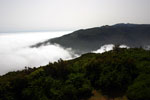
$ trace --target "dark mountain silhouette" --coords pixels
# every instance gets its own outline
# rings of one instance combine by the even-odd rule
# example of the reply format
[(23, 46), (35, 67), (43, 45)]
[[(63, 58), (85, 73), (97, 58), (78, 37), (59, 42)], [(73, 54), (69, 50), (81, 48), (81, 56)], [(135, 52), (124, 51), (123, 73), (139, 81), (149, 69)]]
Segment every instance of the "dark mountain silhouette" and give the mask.
[(65, 35), (61, 37), (50, 39), (44, 42), (42, 42), (32, 46), (30, 47), (39, 47), (43, 45), (48, 45), (49, 43), (54, 44), (58, 44), (63, 47), (66, 48), (71, 48), (76, 51), (75, 52), (80, 54), (88, 52), (99, 49), (102, 46), (106, 44), (116, 44), (114, 45), (122, 44), (126, 45), (130, 47), (141, 47), (145, 48), (146, 46), (150, 45), (150, 24), (126, 24), (120, 23), (122, 24), (118, 24), (110, 26), (106, 25), (107, 26), (98, 27), (87, 29), (82, 29), (69, 34)]

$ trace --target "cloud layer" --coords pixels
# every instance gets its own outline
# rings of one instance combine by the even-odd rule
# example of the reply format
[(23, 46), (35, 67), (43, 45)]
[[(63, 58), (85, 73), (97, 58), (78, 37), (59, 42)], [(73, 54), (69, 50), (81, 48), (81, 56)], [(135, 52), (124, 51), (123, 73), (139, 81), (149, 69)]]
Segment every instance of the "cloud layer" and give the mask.
[(64, 34), (69, 33), (67, 32), (61, 32), (59, 33), (30, 33), (12, 34), (6, 34), (0, 35), (0, 75), (7, 73), (9, 71), (19, 70), (24, 68), (25, 66), (30, 67), (38, 67), (38, 66), (47, 64), (47, 63), (56, 61), (60, 59), (66, 59), (64, 60), (70, 59), (76, 56), (71, 49), (65, 49), (61, 47), (58, 45), (53, 45), (43, 46), (39, 48), (29, 48), (29, 45), (31, 45), (38, 42), (43, 41), (47, 39), (63, 35)]
[[(113, 44), (107, 44), (102, 46), (101, 45), (100, 49), (99, 49), (95, 51), (92, 52), (94, 53), (103, 53), (107, 51), (114, 50), (112, 49), (116, 46)], [(120, 45), (119, 48), (130, 48), (128, 46), (124, 45)]]
[[(30, 67), (37, 67), (48, 64), (50, 62), (54, 62), (59, 60), (60, 58), (66, 60), (74, 58), (80, 56), (76, 54), (75, 54), (71, 48), (64, 49), (64, 48), (57, 44), (54, 45), (50, 44), (46, 46), (42, 46), (38, 48), (30, 48), (29, 46), (33, 45), (33, 44), (47, 40), (47, 39), (57, 37), (71, 32), (39, 32), (37, 33), (18, 33), (4, 34), (0, 34), (0, 75), (2, 75), (10, 71), (14, 71), (23, 69), (25, 66)], [(114, 46), (113, 44), (108, 44), (103, 46), (99, 49), (95, 51), (91, 51), (91, 52), (96, 53), (103, 53), (103, 52), (112, 50)], [(120, 48), (130, 48), (125, 45), (121, 45)]]

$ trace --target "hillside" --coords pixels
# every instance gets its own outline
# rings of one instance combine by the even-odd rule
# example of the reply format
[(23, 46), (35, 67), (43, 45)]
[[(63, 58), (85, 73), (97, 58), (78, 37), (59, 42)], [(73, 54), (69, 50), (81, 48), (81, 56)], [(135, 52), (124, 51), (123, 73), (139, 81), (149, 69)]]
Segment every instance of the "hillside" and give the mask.
[(48, 45), (49, 43), (54, 44), (56, 43), (65, 48), (72, 48), (75, 52), (79, 54), (83, 54), (89, 52), (94, 51), (98, 49), (102, 46), (108, 44), (116, 44), (114, 45), (122, 44), (126, 45), (130, 47), (141, 47), (145, 48), (150, 45), (150, 25), (148, 24), (115, 24), (117, 25), (108, 26), (108, 25), (100, 27), (98, 27), (87, 29), (82, 29), (69, 34), (65, 35), (64, 36), (52, 39), (50, 39), (44, 42), (38, 43), (30, 47), (39, 47), (43, 45)]
[(150, 51), (147, 51), (140, 48), (122, 49), (116, 47), (114, 50), (100, 54), (96, 54), (92, 53), (85, 54), (78, 58), (72, 60), (64, 61), (60, 59), (58, 62), (53, 63), (49, 63), (48, 65), (37, 68), (26, 68), (22, 71), (10, 72), (5, 75), (0, 76), (0, 100), (87, 100), (92, 97), (94, 91), (96, 91), (107, 97), (109, 99), (113, 99), (118, 97), (122, 97), (124, 96), (128, 98), (128, 100), (150, 100), (150, 70)]

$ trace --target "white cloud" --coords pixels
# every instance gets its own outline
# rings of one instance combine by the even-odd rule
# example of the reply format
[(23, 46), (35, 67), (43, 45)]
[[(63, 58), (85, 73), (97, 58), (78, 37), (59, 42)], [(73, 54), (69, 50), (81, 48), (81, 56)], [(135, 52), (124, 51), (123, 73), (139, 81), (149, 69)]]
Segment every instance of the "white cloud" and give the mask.
[(100, 49), (99, 49), (95, 51), (92, 52), (94, 53), (101, 53), (112, 50), (114, 46), (113, 44), (106, 44), (108, 45), (101, 46)]
[[(113, 50), (114, 46), (114, 44), (106, 44), (108, 45), (104, 45), (100, 47), (101, 48), (95, 51), (92, 52), (94, 53), (103, 53), (107, 51)], [(123, 48), (129, 48), (129, 47), (125, 45), (121, 45), (118, 47)]]
[[(12, 33), (8, 34), (0, 34), (0, 75), (7, 73), (9, 71), (13, 71), (23, 69), (25, 66), (30, 67), (37, 67), (48, 64), (49, 62), (53, 62), (59, 60), (60, 58), (66, 60), (74, 58), (79, 56), (80, 55), (76, 55), (71, 48), (65, 49), (60, 46), (56, 44), (54, 45), (50, 44), (46, 46), (42, 46), (38, 48), (29, 48), (29, 46), (39, 42), (47, 40), (47, 39), (57, 37), (71, 32), (39, 32), (37, 33), (20, 33), (16, 34)], [(108, 44), (101, 47), (101, 48), (95, 51), (92, 52), (96, 53), (103, 53), (103, 52), (112, 50), (114, 46), (113, 44)], [(129, 47), (125, 45), (121, 45), (120, 48), (129, 48)]]
[(65, 60), (70, 59), (76, 56), (71, 49), (65, 49), (61, 47), (58, 45), (53, 45), (43, 46), (39, 48), (29, 48), (28, 46), (33, 44), (44, 40), (47, 39), (54, 37), (60, 36), (69, 32), (63, 33), (57, 34), (57, 35), (53, 33), (34, 33), (30, 34), (26, 33), (18, 34), (14, 34), (0, 35), (0, 74), (3, 74), (9, 71), (19, 70), (24, 68), (25, 66), (32, 67), (39, 67), (40, 65), (44, 65), (50, 62), (53, 62), (59, 60), (60, 58)]
[(128, 48), (126, 49), (131, 48), (129, 46), (125, 45), (121, 45), (118, 47), (123, 48)]

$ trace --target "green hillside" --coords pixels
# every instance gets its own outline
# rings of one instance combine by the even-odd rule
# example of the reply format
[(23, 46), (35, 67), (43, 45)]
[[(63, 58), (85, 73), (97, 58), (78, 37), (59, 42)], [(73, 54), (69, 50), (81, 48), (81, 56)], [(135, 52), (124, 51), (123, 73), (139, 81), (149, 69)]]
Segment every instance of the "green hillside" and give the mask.
[[(0, 77), (0, 100), (87, 100), (93, 96), (93, 90), (105, 96), (109, 99), (114, 99), (120, 97), (125, 97), (129, 100), (150, 100), (150, 94), (149, 96), (150, 90), (150, 51), (147, 51), (140, 48), (122, 49), (118, 48), (114, 48), (114, 50), (101, 54), (97, 54), (91, 53), (85, 54), (78, 58), (72, 60), (66, 61), (61, 60), (61, 59), (57, 62), (53, 63), (49, 63), (48, 65), (37, 68), (26, 68), (22, 71), (10, 72)], [(97, 100), (99, 99), (94, 99)]]

